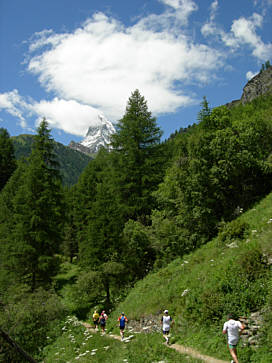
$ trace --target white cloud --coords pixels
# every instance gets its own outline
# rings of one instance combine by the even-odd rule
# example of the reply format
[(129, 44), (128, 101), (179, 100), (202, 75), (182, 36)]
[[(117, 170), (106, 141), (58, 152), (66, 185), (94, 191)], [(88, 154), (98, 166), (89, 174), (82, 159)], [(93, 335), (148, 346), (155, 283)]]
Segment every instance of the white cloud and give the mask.
[(73, 100), (66, 101), (66, 100), (55, 98), (51, 101), (42, 101), (38, 103), (33, 104), (31, 107), (35, 113), (35, 114), (39, 116), (39, 119), (45, 117), (49, 123), (51, 127), (57, 128), (69, 133), (80, 136), (85, 135), (89, 126), (94, 126), (99, 124), (99, 120), (98, 116), (101, 112), (99, 113), (97, 109), (95, 109), (90, 106), (81, 104)]
[(265, 13), (267, 11), (267, 7), (268, 7), (272, 5), (272, 0), (254, 0), (253, 2), (255, 7), (256, 6), (261, 6), (264, 10)]
[(263, 19), (261, 15), (254, 13), (253, 16), (248, 19), (242, 17), (237, 20), (234, 20), (232, 25), (231, 30), (235, 37), (243, 43), (247, 43), (252, 45), (253, 47), (257, 46), (260, 40), (256, 33), (256, 27), (260, 27), (262, 24)]
[[(32, 100), (25, 101), (16, 90), (2, 95), (0, 106), (20, 119), (22, 127), (26, 127), (26, 115), (47, 119), (51, 126), (79, 136), (84, 136), (89, 126), (97, 122), (99, 113), (114, 122), (124, 115), (127, 100), (136, 87), (147, 100), (149, 108), (155, 115), (171, 112), (197, 102), (194, 94), (186, 91), (184, 87), (191, 84), (201, 86), (216, 77), (214, 71), (222, 65), (222, 54), (212, 47), (192, 41), (184, 30), (192, 13), (199, 8), (193, 0), (159, 0), (167, 6), (162, 14), (152, 14), (141, 19), (129, 28), (117, 20), (102, 13), (96, 13), (79, 27), (72, 32), (55, 33), (49, 28), (33, 35), (29, 43), (29, 52), (26, 58), (27, 69), (38, 77), (40, 83), (48, 93), (52, 92), (56, 98), (36, 102)], [(215, 13), (218, 4), (216, 0), (212, 4), (211, 11)]]
[(36, 117), (36, 126), (38, 125), (41, 119), (46, 118), (50, 126), (78, 136), (84, 136), (86, 133), (89, 126), (95, 126), (100, 123), (99, 115), (104, 116), (102, 112), (97, 109), (90, 106), (79, 103), (74, 100), (68, 100), (60, 99), (56, 97), (50, 101), (43, 100), (39, 102), (36, 102), (31, 99), (27, 101), (21, 96), (19, 94), (17, 89), (10, 92), (0, 94), (0, 109), (4, 110), (10, 114), (16, 117), (20, 120), (20, 126), (24, 129), (34, 131), (29, 128), (26, 122), (26, 116), (32, 116)]
[[(39, 118), (46, 117), (51, 126), (76, 135), (84, 136), (89, 126), (97, 122), (99, 113), (112, 121), (118, 120), (123, 116), (128, 98), (137, 87), (145, 97), (150, 110), (156, 115), (171, 112), (199, 101), (195, 101), (195, 95), (186, 91), (186, 86), (194, 85), (201, 86), (216, 77), (216, 72), (223, 64), (227, 48), (234, 52), (243, 46), (247, 46), (258, 60), (264, 61), (272, 57), (272, 44), (263, 42), (257, 32), (264, 20), (263, 15), (255, 13), (249, 18), (241, 17), (232, 21), (231, 29), (227, 32), (215, 22), (219, 5), (219, 0), (211, 0), (208, 20), (200, 30), (205, 37), (211, 36), (213, 42), (210, 46), (193, 41), (189, 34), (187, 26), (191, 14), (198, 10), (197, 2), (190, 0), (158, 0), (166, 6), (162, 14), (151, 14), (138, 20), (131, 26), (126, 26), (118, 20), (103, 13), (96, 13), (79, 27), (71, 32), (54, 33), (50, 28), (34, 34), (29, 43), (29, 52), (26, 58), (27, 70), (38, 77), (41, 86), (48, 92), (52, 92), (55, 98), (37, 102), (23, 99), (16, 90), (0, 95), (0, 107), (19, 118), (22, 127), (26, 127), (26, 114)], [(215, 49), (215, 40), (219, 40), (223, 46), (220, 51)], [(248, 80), (254, 74), (249, 71), (247, 75)], [(264, 0), (268, 4), (271, 0)]]
[(213, 35), (217, 35), (215, 34), (219, 32), (218, 31), (216, 27), (216, 25), (211, 22), (209, 22), (205, 23), (201, 28), (201, 31), (203, 35), (203, 36), (207, 37)]
[(157, 0), (167, 6), (164, 12), (160, 14), (151, 14), (145, 17), (141, 18), (138, 22), (133, 28), (135, 29), (137, 28), (143, 30), (157, 32), (167, 32), (173, 35), (179, 35), (182, 29), (186, 28), (188, 24), (189, 18), (192, 12), (197, 11), (198, 7), (194, 1), (190, 0)]
[(213, 12), (211, 14), (210, 21), (203, 25), (201, 29), (202, 34), (206, 37), (211, 36), (214, 38), (220, 39), (223, 43), (233, 51), (237, 50), (241, 46), (246, 45), (250, 47), (252, 51), (252, 55), (259, 60), (263, 61), (272, 58), (272, 43), (264, 43), (261, 38), (257, 33), (257, 29), (262, 27), (263, 20), (263, 16), (259, 14), (255, 13), (249, 18), (241, 17), (238, 19), (233, 20), (230, 32), (228, 33), (223, 30), (220, 26), (216, 25), (214, 21)]
[[(194, 97), (177, 87), (177, 83), (190, 84), (201, 84), (211, 79), (211, 70), (217, 69), (221, 63), (221, 54), (211, 47), (201, 44), (194, 43), (181, 32), (177, 33), (178, 23), (174, 28), (168, 26), (173, 23), (168, 10), (161, 15), (151, 15), (139, 21), (131, 27), (126, 27), (115, 19), (109, 17), (102, 13), (96, 13), (79, 28), (71, 33), (54, 34), (50, 31), (45, 31), (40, 34), (36, 34), (30, 45), (30, 58), (28, 64), (28, 70), (39, 77), (39, 81), (48, 92), (53, 91), (58, 100), (73, 101), (104, 113), (106, 117), (114, 121), (122, 117), (129, 96), (137, 87), (147, 100), (150, 110), (155, 114), (174, 112), (180, 107), (188, 105), (194, 102)], [(188, 18), (189, 14), (197, 8), (192, 0), (162, 0), (165, 4), (171, 6), (172, 15), (184, 10), (184, 21)], [(67, 130), (67, 125), (60, 116), (58, 123), (59, 127)], [(89, 127), (87, 117), (83, 117), (85, 128)], [(55, 109), (57, 101), (51, 101), (51, 108)], [(49, 103), (42, 103), (45, 112), (45, 105), (49, 107)], [(77, 127), (69, 127), (70, 130)]]
[(248, 71), (246, 74), (246, 78), (248, 81), (258, 74), (258, 72), (254, 73), (252, 71)]
[(16, 117), (20, 120), (20, 124), (22, 128), (26, 128), (27, 126), (26, 121), (23, 115), (28, 106), (27, 105), (27, 104), (19, 94), (17, 89), (13, 90), (13, 91), (0, 94), (0, 109), (4, 110), (10, 114)]
[(175, 13), (171, 13), (167, 12), (163, 16), (172, 14), (171, 15), (175, 14), (175, 15), (182, 23), (183, 24), (187, 24), (188, 22), (189, 16), (190, 16), (192, 12), (196, 11), (198, 8), (197, 4), (194, 1), (190, 0), (159, 0), (163, 3), (171, 7), (175, 10)]
[(213, 21), (214, 21), (218, 7), (218, 0), (214, 0), (216, 1), (212, 1), (214, 2), (212, 3), (210, 9), (211, 7), (210, 20)]
[(213, 35), (214, 36), (218, 34), (216, 33), (220, 33), (220, 32), (215, 23), (216, 11), (217, 13), (218, 5), (218, 0), (214, 0), (211, 5), (210, 8), (210, 14), (208, 22), (204, 24), (201, 28), (201, 31), (203, 35), (205, 37)]
[(251, 17), (247, 19), (242, 17), (237, 20), (233, 21), (232, 25), (231, 30), (235, 38), (240, 45), (245, 44), (249, 45), (252, 49), (252, 54), (260, 60), (264, 60), (269, 59), (272, 55), (272, 43), (265, 44), (257, 34), (255, 29), (262, 26), (263, 18), (260, 14), (254, 13)]

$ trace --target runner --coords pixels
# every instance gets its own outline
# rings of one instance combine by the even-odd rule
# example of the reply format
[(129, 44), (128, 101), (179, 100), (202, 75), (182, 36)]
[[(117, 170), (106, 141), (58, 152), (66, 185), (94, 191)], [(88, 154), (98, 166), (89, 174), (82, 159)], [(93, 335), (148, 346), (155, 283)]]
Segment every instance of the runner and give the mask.
[(95, 330), (98, 330), (99, 319), (99, 315), (97, 311), (95, 310), (93, 315), (92, 317), (94, 325)]
[(222, 334), (227, 334), (228, 338), (228, 348), (233, 359), (231, 362), (234, 363), (239, 363), (238, 361), (237, 352), (237, 348), (236, 348), (241, 334), (245, 327), (240, 321), (237, 321), (233, 319), (233, 315), (229, 313), (228, 317), (228, 321), (224, 323)]
[(126, 322), (128, 322), (128, 320), (124, 313), (123, 311), (118, 319), (120, 330), (121, 340), (125, 339), (124, 338), (124, 331)]
[(170, 332), (170, 326), (172, 321), (172, 317), (168, 314), (168, 310), (166, 310), (165, 309), (164, 314), (161, 319), (162, 328), (163, 332), (163, 336), (166, 341), (167, 344), (169, 344)]
[(102, 333), (106, 333), (105, 332), (106, 321), (108, 317), (106, 313), (105, 314), (105, 310), (103, 310), (99, 318), (99, 322), (101, 327)]

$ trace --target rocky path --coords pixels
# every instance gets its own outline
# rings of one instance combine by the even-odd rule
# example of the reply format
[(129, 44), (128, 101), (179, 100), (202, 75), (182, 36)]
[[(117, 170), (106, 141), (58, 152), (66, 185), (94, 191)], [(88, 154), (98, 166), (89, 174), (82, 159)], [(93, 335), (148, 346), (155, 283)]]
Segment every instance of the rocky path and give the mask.
[[(93, 333), (102, 333), (99, 331), (94, 329), (92, 325), (88, 323), (82, 322), (82, 325)], [(111, 338), (114, 339), (121, 341), (121, 336), (112, 334), (108, 334), (106, 335), (105, 333), (106, 336)]]
[[(192, 348), (183, 346), (178, 344), (174, 344), (168, 345), (165, 343), (166, 346), (171, 349), (174, 349), (180, 353), (189, 355), (195, 358), (203, 360), (204, 362), (213, 363), (229, 363), (226, 361), (218, 359), (205, 355), (204, 355), (193, 349)], [(83, 326), (89, 330), (90, 330), (95, 333), (98, 332), (88, 323), (82, 322)], [(107, 338), (108, 337), (121, 341), (121, 337), (117, 335), (111, 334), (107, 334)]]

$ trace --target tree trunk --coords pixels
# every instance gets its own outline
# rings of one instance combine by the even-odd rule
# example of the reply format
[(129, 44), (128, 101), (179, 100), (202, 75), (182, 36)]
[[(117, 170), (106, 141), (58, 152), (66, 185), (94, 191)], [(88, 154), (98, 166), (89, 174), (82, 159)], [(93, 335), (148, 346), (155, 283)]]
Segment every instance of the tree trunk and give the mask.
[(105, 288), (106, 292), (106, 301), (105, 306), (106, 304), (106, 308), (107, 312), (109, 310), (111, 306), (110, 295), (110, 288), (108, 280), (105, 280), (104, 283)]
[(31, 291), (34, 292), (35, 291), (36, 285), (36, 274), (34, 270), (32, 273)]
[(0, 327), (0, 336), (1, 336), (16, 350), (28, 361), (32, 363), (39, 363), (35, 360), (19, 346), (16, 342), (11, 339), (7, 333), (5, 333)]

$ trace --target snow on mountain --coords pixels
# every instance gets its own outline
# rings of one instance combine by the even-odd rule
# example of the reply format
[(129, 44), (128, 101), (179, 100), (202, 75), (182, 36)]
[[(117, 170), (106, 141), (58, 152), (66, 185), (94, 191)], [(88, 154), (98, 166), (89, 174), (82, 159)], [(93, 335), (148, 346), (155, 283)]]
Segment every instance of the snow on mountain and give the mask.
[(110, 136), (117, 131), (114, 128), (113, 124), (104, 117), (102, 115), (98, 115), (99, 123), (95, 126), (90, 126), (87, 133), (85, 137), (81, 142), (77, 143), (71, 141), (69, 145), (70, 148), (86, 153), (97, 153), (100, 147), (106, 147), (110, 142)]

